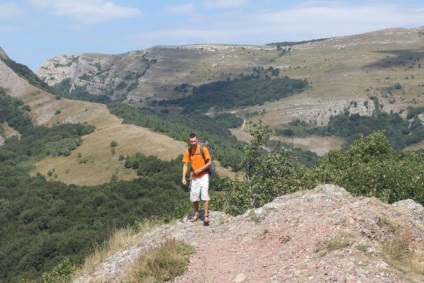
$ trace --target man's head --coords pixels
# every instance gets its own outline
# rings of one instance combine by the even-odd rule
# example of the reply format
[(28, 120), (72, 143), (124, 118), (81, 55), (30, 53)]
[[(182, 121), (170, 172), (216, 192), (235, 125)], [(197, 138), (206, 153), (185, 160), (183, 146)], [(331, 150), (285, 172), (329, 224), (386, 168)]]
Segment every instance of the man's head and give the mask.
[(196, 134), (193, 133), (189, 135), (189, 142), (192, 147), (197, 147), (197, 142), (198, 142)]

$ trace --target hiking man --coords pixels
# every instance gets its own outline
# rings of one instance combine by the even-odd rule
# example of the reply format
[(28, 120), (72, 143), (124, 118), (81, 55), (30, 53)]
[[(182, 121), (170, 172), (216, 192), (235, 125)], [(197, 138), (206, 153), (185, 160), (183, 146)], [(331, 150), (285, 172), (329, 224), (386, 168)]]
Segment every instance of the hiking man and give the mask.
[(209, 188), (209, 175), (206, 170), (212, 165), (209, 151), (207, 147), (202, 147), (203, 155), (201, 151), (196, 134), (192, 133), (189, 137), (190, 148), (185, 151), (182, 161), (183, 162), (182, 177), (182, 185), (187, 185), (186, 175), (188, 170), (188, 165), (191, 165), (190, 175), (191, 179), (190, 184), (190, 201), (193, 202), (194, 208), (194, 214), (191, 220), (193, 222), (199, 219), (199, 201), (203, 200), (204, 216), (204, 224), (209, 225), (209, 218), (208, 211), (210, 201), (208, 192)]

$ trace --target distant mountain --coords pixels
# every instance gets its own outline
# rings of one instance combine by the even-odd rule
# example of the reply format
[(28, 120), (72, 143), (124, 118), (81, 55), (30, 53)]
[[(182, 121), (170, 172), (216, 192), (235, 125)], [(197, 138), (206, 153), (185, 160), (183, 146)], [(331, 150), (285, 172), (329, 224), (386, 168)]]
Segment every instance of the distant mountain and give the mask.
[[(274, 74), (279, 77), (307, 80), (310, 86), (306, 91), (271, 102), (249, 107), (234, 107), (230, 111), (244, 118), (246, 127), (241, 130), (233, 130), (234, 135), (245, 140), (245, 131), (260, 120), (274, 129), (283, 129), (295, 121), (312, 126), (322, 126), (327, 124), (332, 116), (340, 115), (347, 111), (352, 114), (371, 115), (376, 111), (376, 97), (378, 101), (378, 110), (389, 113), (399, 113), (405, 117), (407, 106), (419, 107), (424, 105), (422, 97), (424, 80), (422, 76), (421, 63), (424, 58), (422, 48), (424, 40), (424, 26), (410, 29), (395, 28), (355, 35), (294, 43), (277, 42), (262, 46), (230, 45), (213, 45), (156, 46), (145, 50), (138, 50), (116, 55), (95, 54), (61, 55), (46, 61), (37, 72), (38, 76), (51, 86), (55, 86), (70, 91), (79, 96), (90, 95), (103, 95), (135, 106), (156, 107), (158, 101), (181, 98), (191, 95), (195, 89), (213, 82), (229, 81), (255, 75), (261, 70), (263, 76)], [(341, 142), (338, 138), (300, 138), (288, 140), (298, 146), (322, 154), (331, 149), (340, 148)], [(422, 148), (424, 144), (419, 144), (410, 149)]]

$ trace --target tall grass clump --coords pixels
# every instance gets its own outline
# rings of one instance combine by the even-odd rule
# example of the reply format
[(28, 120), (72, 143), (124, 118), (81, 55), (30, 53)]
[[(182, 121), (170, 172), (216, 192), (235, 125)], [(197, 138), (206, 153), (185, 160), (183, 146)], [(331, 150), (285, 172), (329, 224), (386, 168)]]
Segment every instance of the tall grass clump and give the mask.
[(382, 248), (384, 259), (390, 264), (395, 267), (404, 272), (412, 272), (422, 274), (424, 274), (424, 256), (421, 251), (415, 250), (412, 246), (413, 239), (413, 235), (410, 230), (406, 230), (401, 232), (399, 231), (395, 234), (393, 238), (385, 243)]
[(103, 244), (96, 247), (93, 253), (88, 256), (85, 260), (81, 267), (74, 271), (73, 276), (75, 278), (82, 274), (89, 274), (93, 272), (105, 259), (122, 250), (126, 248), (139, 242), (141, 237), (146, 233), (150, 231), (155, 227), (166, 222), (162, 219), (158, 218), (150, 218), (148, 219), (144, 219), (136, 224), (122, 229), (118, 229), (112, 232), (110, 237), (108, 241)]
[(187, 269), (189, 262), (189, 256), (195, 252), (195, 248), (181, 241), (173, 239), (168, 239), (161, 247), (150, 249), (137, 260), (129, 274), (122, 282), (133, 282), (142, 283), (153, 282), (157, 283), (166, 282), (170, 282), (175, 278), (183, 274)]

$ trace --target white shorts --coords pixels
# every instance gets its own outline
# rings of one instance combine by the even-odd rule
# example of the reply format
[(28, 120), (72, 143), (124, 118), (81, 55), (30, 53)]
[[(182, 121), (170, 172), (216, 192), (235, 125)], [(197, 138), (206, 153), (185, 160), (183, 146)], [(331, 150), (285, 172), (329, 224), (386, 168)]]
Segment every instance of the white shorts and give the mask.
[(205, 175), (199, 178), (195, 178), (191, 179), (190, 188), (191, 188), (190, 195), (190, 201), (192, 202), (196, 202), (200, 200), (204, 201), (209, 200), (208, 190), (209, 188), (209, 174), (205, 174)]

